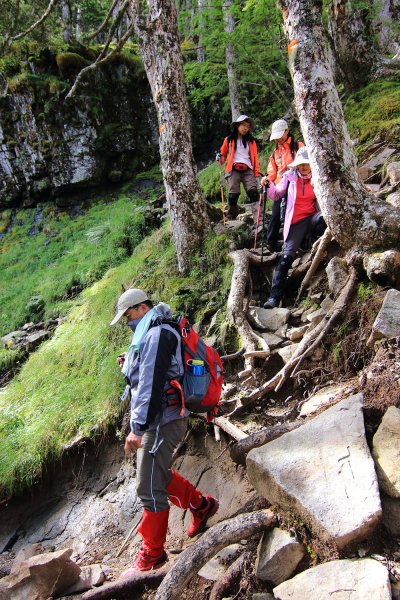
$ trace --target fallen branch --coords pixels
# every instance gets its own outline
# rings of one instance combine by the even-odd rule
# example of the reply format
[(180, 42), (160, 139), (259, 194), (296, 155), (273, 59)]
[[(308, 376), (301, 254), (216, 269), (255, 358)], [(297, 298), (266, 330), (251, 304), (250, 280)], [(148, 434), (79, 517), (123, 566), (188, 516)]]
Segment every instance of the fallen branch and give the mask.
[(245, 565), (251, 558), (253, 552), (245, 551), (233, 562), (221, 578), (216, 581), (210, 593), (209, 600), (222, 600), (223, 597), (226, 591), (230, 589), (242, 573)]
[(298, 428), (305, 423), (304, 419), (292, 422), (268, 427), (256, 433), (249, 435), (245, 438), (242, 439), (231, 445), (230, 450), (231, 459), (238, 464), (246, 465), (246, 455), (251, 449), (259, 447), (279, 437), (288, 432)]
[(275, 517), (271, 510), (263, 510), (238, 516), (213, 526), (197, 541), (181, 554), (162, 582), (155, 595), (154, 600), (177, 600), (182, 598), (182, 593), (191, 578), (199, 571), (202, 566), (223, 548), (230, 544), (252, 537), (270, 527), (275, 521)]
[(244, 357), (247, 358), (267, 358), (270, 354), (270, 350), (266, 351), (267, 350), (257, 350), (253, 351), (249, 351), (244, 353)]
[(82, 600), (93, 600), (116, 599), (120, 597), (126, 597), (127, 592), (137, 591), (137, 589), (149, 584), (154, 587), (165, 577), (169, 570), (169, 564), (157, 570), (144, 572), (136, 571), (134, 575), (106, 584), (98, 588), (93, 589), (82, 595)]
[(291, 358), (277, 374), (271, 379), (251, 393), (243, 404), (248, 404), (262, 397), (269, 391), (273, 389), (278, 391), (290, 375), (294, 375), (296, 371), (296, 367), (300, 365), (303, 360), (317, 347), (336, 322), (346, 307), (353, 291), (357, 280), (357, 274), (353, 266), (346, 284), (342, 289), (339, 296), (326, 316), (312, 329), (303, 338)]
[(215, 425), (216, 425), (222, 429), (235, 440), (238, 441), (248, 437), (246, 433), (244, 432), (238, 427), (233, 424), (225, 417), (217, 417), (214, 421)]
[(323, 258), (326, 249), (333, 237), (328, 227), (319, 241), (318, 249), (304, 278), (301, 284), (296, 300), (298, 302), (303, 292), (309, 284), (311, 280)]
[[(268, 346), (263, 338), (255, 333), (246, 319), (244, 309), (244, 301), (249, 272), (250, 252), (247, 250), (238, 250), (228, 254), (234, 263), (234, 271), (232, 277), (231, 289), (229, 295), (227, 303), (227, 308), (232, 322), (237, 329), (240, 335), (243, 340), (246, 352), (254, 351), (261, 349), (269, 353), (270, 351)], [(252, 358), (245, 358), (245, 363), (246, 367), (253, 367)]]

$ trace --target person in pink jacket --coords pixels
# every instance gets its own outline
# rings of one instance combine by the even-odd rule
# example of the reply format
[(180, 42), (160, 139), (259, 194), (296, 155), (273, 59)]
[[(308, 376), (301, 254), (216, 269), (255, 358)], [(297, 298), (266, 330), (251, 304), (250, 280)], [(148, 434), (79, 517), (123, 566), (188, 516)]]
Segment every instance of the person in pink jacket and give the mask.
[(283, 233), (284, 243), (280, 260), (274, 272), (270, 296), (264, 304), (264, 308), (276, 308), (284, 297), (288, 272), (292, 264), (297, 251), (305, 237), (309, 234), (318, 238), (325, 231), (326, 225), (318, 206), (312, 182), (312, 176), (310, 164), (306, 147), (300, 147), (294, 161), (288, 165), (290, 169), (284, 173), (280, 182), (276, 185), (271, 181), (268, 190), (268, 197), (274, 201), (278, 201), (287, 193), (287, 202)]

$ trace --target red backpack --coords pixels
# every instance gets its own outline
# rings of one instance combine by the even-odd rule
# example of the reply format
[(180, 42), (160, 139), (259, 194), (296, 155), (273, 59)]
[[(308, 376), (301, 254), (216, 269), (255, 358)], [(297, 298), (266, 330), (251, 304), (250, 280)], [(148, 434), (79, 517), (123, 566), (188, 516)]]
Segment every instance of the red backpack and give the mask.
[[(223, 366), (218, 352), (212, 347), (206, 344), (190, 324), (186, 317), (180, 316), (174, 323), (174, 328), (179, 331), (181, 337), (182, 357), (184, 369), (184, 373), (181, 381), (171, 380), (171, 386), (178, 391), (181, 398), (182, 408), (181, 414), (183, 414), (185, 407), (192, 412), (199, 413), (207, 413), (207, 421), (212, 421), (218, 411), (218, 407), (222, 391), (223, 379)], [(204, 365), (204, 373), (199, 375), (192, 372), (192, 361), (202, 361)], [(169, 320), (168, 324), (173, 325)]]

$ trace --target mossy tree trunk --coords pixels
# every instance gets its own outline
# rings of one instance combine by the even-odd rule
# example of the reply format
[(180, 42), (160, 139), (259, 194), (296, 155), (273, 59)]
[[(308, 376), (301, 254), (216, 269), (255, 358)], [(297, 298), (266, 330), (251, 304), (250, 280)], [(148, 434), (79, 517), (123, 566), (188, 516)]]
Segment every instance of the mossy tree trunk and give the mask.
[(190, 254), (199, 248), (209, 229), (210, 224), (205, 201), (202, 194), (193, 155), (189, 117), (184, 86), (183, 67), (178, 29), (175, 0), (148, 0), (144, 3), (139, 0), (131, 0), (129, 8), (139, 43), (139, 49), (150, 85), (158, 117), (161, 163), (173, 235), (177, 252), (178, 268), (182, 273), (187, 269)]
[(341, 103), (334, 83), (332, 70), (328, 59), (326, 42), (322, 19), (322, 0), (279, 0), (284, 20), (284, 28), (290, 50), (289, 63), (294, 86), (296, 108), (300, 121), (303, 135), (310, 154), (314, 185), (321, 209), (332, 233), (340, 245), (346, 250), (357, 249), (364, 251), (397, 247), (400, 240), (399, 222), (400, 211), (369, 192), (358, 178), (355, 157), (349, 134), (344, 119)]

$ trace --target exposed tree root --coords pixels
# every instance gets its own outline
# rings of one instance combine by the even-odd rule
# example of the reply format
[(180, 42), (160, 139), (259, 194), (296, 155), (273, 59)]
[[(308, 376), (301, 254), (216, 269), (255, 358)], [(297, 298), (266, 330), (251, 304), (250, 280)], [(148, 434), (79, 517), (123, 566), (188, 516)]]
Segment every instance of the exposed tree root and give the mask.
[(322, 237), (319, 239), (319, 243), (317, 251), (305, 276), (301, 284), (296, 300), (298, 302), (302, 294), (309, 284), (319, 265), (323, 259), (325, 251), (327, 247), (331, 241), (333, 237), (328, 227), (324, 233)]
[(227, 362), (235, 360), (244, 354), (245, 350), (246, 349), (242, 348), (241, 349), (234, 353), (228, 355), (224, 355), (220, 357), (222, 362)]
[(233, 461), (239, 464), (245, 465), (246, 461), (246, 455), (251, 449), (259, 447), (279, 437), (288, 432), (298, 428), (306, 422), (302, 419), (289, 423), (285, 423), (269, 427), (250, 435), (243, 439), (239, 440), (230, 447), (230, 454)]
[(227, 418), (223, 417), (217, 417), (214, 421), (215, 425), (216, 425), (225, 431), (230, 436), (237, 441), (242, 440), (248, 437), (246, 433), (236, 426), (230, 422)]
[(245, 551), (233, 562), (222, 577), (216, 581), (210, 593), (209, 600), (222, 600), (223, 597), (226, 591), (229, 590), (236, 581), (241, 576), (245, 564), (251, 559), (252, 553), (249, 551)]
[(337, 299), (328, 313), (321, 322), (308, 333), (304, 337), (291, 358), (279, 372), (274, 377), (252, 392), (247, 399), (246, 405), (253, 401), (263, 397), (268, 391), (273, 389), (276, 391), (280, 389), (289, 376), (293, 376), (304, 359), (313, 352), (340, 317), (347, 305), (350, 297), (353, 292), (357, 279), (357, 275), (353, 266), (346, 284)]
[(270, 527), (275, 521), (275, 516), (269, 509), (241, 515), (223, 522), (212, 527), (197, 541), (181, 554), (160, 585), (155, 596), (155, 600), (178, 600), (189, 581), (207, 561), (211, 559), (220, 550), (228, 545), (253, 536)]
[(109, 583), (97, 588), (91, 590), (82, 595), (82, 600), (92, 600), (117, 599), (120, 597), (126, 597), (126, 593), (134, 590), (138, 590), (145, 585), (150, 585), (154, 587), (165, 577), (169, 570), (169, 564), (157, 570), (153, 571), (142, 572), (138, 571), (132, 576)]
[[(256, 351), (260, 349), (269, 355), (270, 351), (268, 346), (263, 338), (255, 333), (248, 322), (245, 315), (244, 308), (246, 289), (248, 283), (249, 273), (249, 265), (251, 253), (246, 249), (234, 251), (229, 254), (234, 263), (234, 271), (232, 277), (231, 288), (227, 303), (227, 308), (232, 322), (237, 329), (244, 343), (246, 353)], [(253, 367), (253, 357), (245, 357), (245, 365), (248, 369)]]

